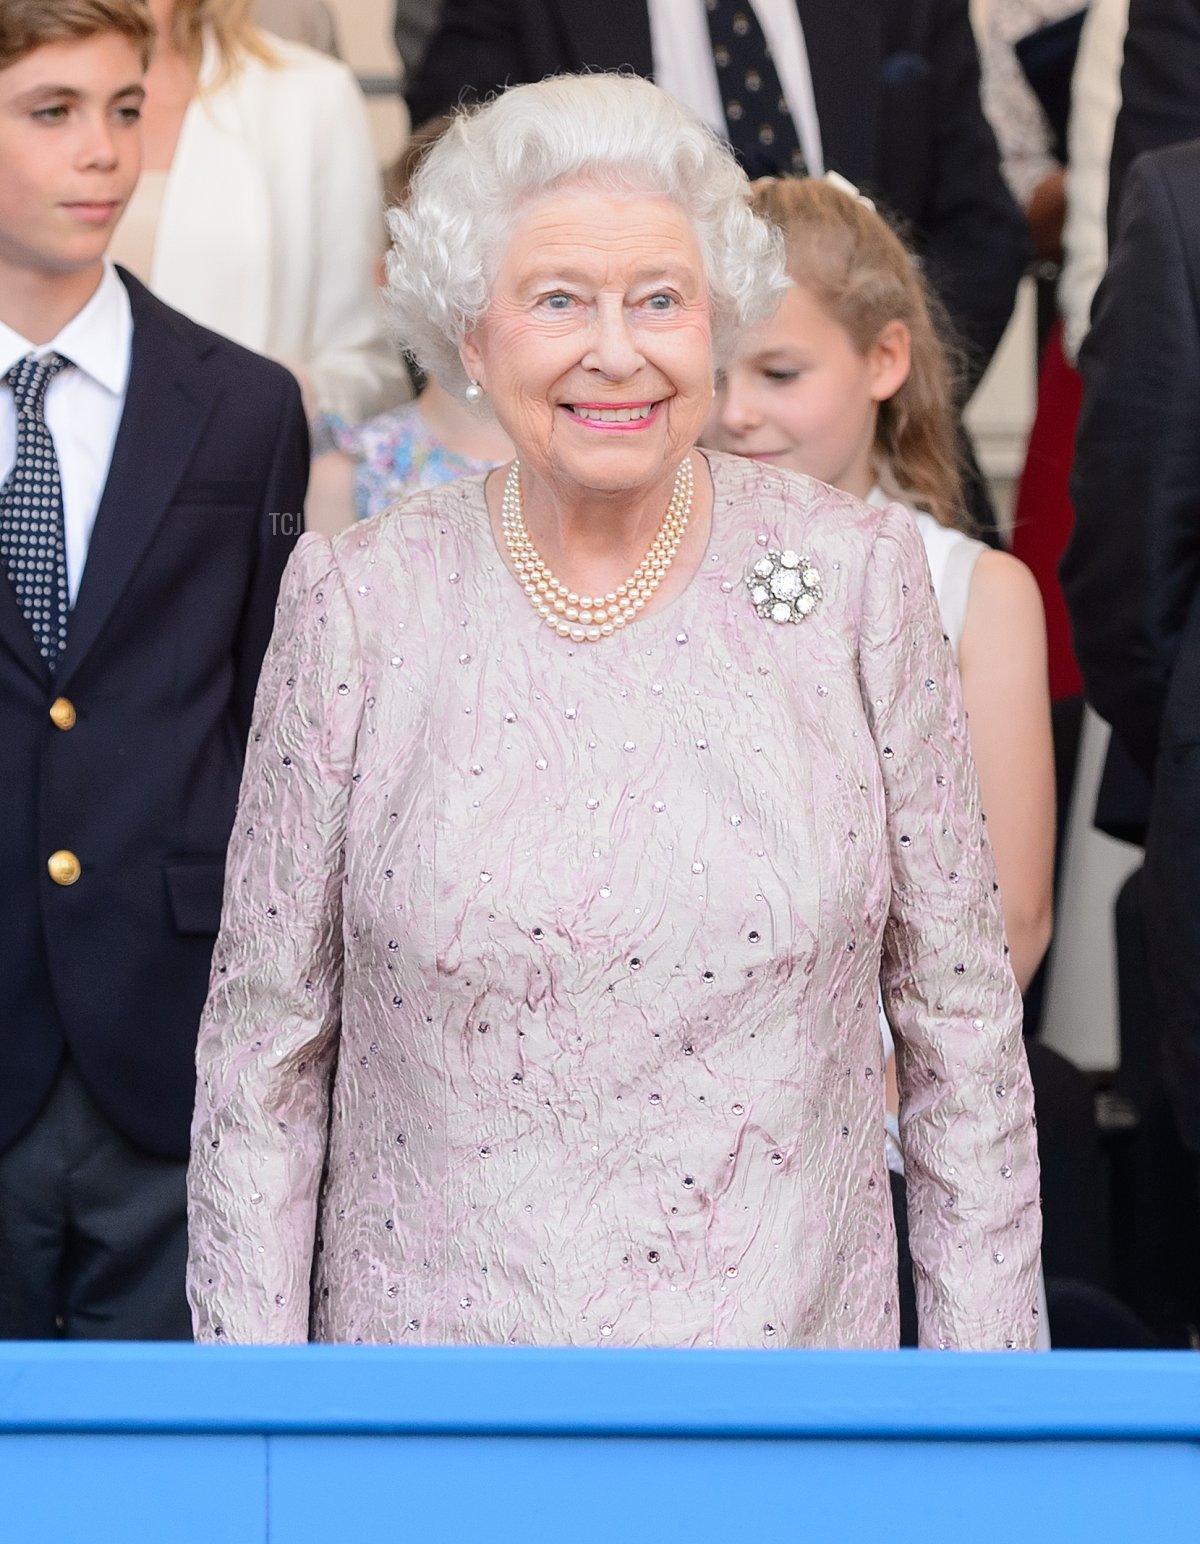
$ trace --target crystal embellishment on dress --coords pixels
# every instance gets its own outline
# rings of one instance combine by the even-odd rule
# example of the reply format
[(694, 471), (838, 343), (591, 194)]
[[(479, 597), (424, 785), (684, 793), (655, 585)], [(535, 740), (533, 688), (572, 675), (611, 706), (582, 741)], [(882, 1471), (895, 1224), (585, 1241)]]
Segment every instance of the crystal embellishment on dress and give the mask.
[(753, 561), (744, 577), (753, 606), (760, 618), (781, 624), (801, 622), (814, 611), (823, 596), (820, 573), (810, 560), (791, 549), (778, 550), (770, 549)]

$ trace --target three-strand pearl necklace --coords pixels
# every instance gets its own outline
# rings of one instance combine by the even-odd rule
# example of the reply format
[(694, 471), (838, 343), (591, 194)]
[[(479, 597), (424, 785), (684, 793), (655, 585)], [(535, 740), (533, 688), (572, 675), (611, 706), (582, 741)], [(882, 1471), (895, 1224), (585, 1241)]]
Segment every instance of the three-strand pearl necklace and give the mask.
[(661, 584), (678, 552), (691, 512), (695, 486), (690, 455), (680, 465), (662, 524), (645, 556), (630, 578), (603, 596), (587, 596), (570, 589), (553, 575), (532, 543), (524, 521), (519, 462), (515, 458), (506, 477), (501, 506), (502, 529), (511, 564), (536, 613), (561, 636), (577, 642), (600, 640), (623, 628), (640, 613)]

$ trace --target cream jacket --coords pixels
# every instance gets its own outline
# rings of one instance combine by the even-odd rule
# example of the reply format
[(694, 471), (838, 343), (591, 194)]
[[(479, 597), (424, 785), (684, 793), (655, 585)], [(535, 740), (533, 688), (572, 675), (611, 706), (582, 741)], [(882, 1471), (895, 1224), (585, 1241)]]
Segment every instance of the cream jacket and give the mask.
[(1092, 0), (1084, 26), (1073, 77), (1067, 179), (1067, 210), (1064, 231), (1064, 259), (1058, 287), (1058, 301), (1064, 324), (1063, 347), (1069, 361), (1075, 362), (1089, 327), (1092, 300), (1107, 263), (1107, 213), (1109, 170), (1115, 124), (1121, 101), (1120, 76), (1130, 0)]
[(378, 173), (363, 100), (347, 67), (301, 45), (270, 36), (279, 65), (247, 58), (228, 81), (218, 85), (219, 57), (212, 41), (206, 41), (198, 93), (186, 114), (165, 189), (150, 285), (163, 300), (202, 324), (291, 367), (301, 379), (310, 412), (332, 411), (355, 423), (410, 395), (398, 354), (388, 340), (374, 273), (385, 239)]

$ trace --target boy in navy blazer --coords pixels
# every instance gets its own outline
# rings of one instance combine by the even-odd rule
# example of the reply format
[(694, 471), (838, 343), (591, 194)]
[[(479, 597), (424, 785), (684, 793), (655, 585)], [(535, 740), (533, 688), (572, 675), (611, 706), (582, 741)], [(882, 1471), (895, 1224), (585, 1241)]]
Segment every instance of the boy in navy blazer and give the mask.
[(194, 1085), (194, 1043), (221, 906), (223, 867), (260, 663), (270, 634), (278, 582), (301, 525), (309, 451), (299, 388), (286, 370), (194, 325), (104, 260), (105, 246), (139, 175), (141, 86), (153, 31), (143, 0), (5, 0), (0, 16), (0, 785), (6, 797), (0, 830), (0, 1272), (0, 1337), (176, 1338), (190, 1334), (183, 1289), (186, 1243), (184, 1177)]

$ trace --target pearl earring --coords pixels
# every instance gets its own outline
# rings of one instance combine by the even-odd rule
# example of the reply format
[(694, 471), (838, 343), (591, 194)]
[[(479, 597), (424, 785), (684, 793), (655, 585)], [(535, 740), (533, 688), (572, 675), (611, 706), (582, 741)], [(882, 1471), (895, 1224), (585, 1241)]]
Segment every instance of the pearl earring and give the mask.
[(484, 395), (484, 390), (477, 380), (471, 379), (465, 389), (464, 395), (467, 402), (473, 405), (480, 403), (483, 399)]

